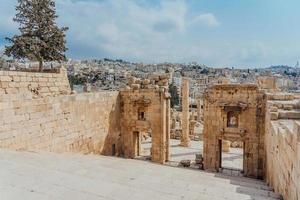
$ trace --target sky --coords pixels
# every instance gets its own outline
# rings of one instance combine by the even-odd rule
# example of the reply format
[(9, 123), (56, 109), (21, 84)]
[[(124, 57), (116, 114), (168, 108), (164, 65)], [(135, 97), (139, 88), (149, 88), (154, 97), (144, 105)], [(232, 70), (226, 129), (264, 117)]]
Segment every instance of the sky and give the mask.
[[(68, 26), (67, 38), (68, 58), (77, 59), (107, 58), (120, 59), (136, 62), (154, 63), (163, 62), (178, 62), (183, 63), (196, 62), (213, 67), (267, 67), (281, 64), (294, 66), (300, 58), (300, 0), (294, 0), (56, 0), (57, 13), (60, 17), (56, 20), (60, 26)], [(18, 0), (0, 0), (0, 50), (8, 43), (3, 39), (18, 33), (18, 25), (11, 21), (15, 14), (15, 6)]]

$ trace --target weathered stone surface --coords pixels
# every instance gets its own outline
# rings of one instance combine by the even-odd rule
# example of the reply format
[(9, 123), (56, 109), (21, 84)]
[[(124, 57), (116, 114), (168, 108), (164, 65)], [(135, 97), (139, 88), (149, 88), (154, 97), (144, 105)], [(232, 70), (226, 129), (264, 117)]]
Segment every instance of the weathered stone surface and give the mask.
[(182, 83), (182, 132), (181, 141), (181, 145), (186, 147), (190, 146), (190, 140), (189, 133), (190, 135), (189, 128), (189, 82), (188, 78), (183, 78)]
[(166, 92), (159, 88), (155, 89), (142, 89), (134, 91), (130, 90), (122, 91), (120, 95), (121, 97), (121, 139), (123, 147), (123, 155), (127, 158), (134, 158), (139, 156), (141, 152), (141, 135), (144, 133), (149, 133), (152, 139), (151, 156), (151, 160), (155, 162), (164, 163), (169, 160), (169, 150), (170, 128), (170, 120), (171, 116), (170, 111), (170, 101), (169, 96), (165, 94)]
[(112, 149), (112, 144), (117, 144), (118, 114), (119, 103), (118, 99), (119, 92), (110, 92), (74, 94), (70, 95), (71, 92), (66, 72), (63, 68), (57, 73), (39, 73), (10, 71), (7, 73), (0, 73), (0, 88), (6, 92), (0, 98), (0, 148), (5, 148), (17, 150), (63, 152), (102, 153), (107, 155), (111, 155)]
[(294, 200), (298, 200), (300, 196), (300, 142), (299, 138), (300, 134), (300, 125), (299, 121), (287, 120), (283, 121), (280, 120), (276, 121), (268, 121), (266, 128), (266, 152), (267, 156), (266, 163), (266, 180), (275, 191), (283, 195), (284, 199)]
[(273, 120), (277, 120), (279, 116), (279, 113), (277, 112), (270, 112), (270, 119)]
[(266, 91), (273, 92), (273, 91), (277, 91), (279, 90), (277, 86), (277, 81), (276, 77), (268, 76), (261, 76), (257, 77), (257, 83), (260, 89), (262, 89)]
[(230, 148), (230, 144), (231, 142), (226, 140), (222, 140), (222, 151), (225, 152), (229, 152)]
[(58, 152), (64, 152), (103, 153), (111, 156), (111, 145), (117, 142), (118, 128), (117, 122), (120, 117), (118, 107), (118, 92), (101, 92), (99, 93), (85, 93), (73, 95), (67, 95), (37, 99), (22, 99), (14, 100), (13, 103), (0, 101), (0, 116), (2, 124), (0, 127), (0, 148), (5, 148), (17, 150), (45, 151)]
[(281, 93), (275, 92), (277, 93), (269, 93), (267, 94), (268, 98), (268, 100), (274, 100), (287, 101), (295, 99), (295, 98), (294, 94), (288, 93)]
[(241, 85), (227, 84), (225, 85), (216, 85), (206, 90), (205, 94), (204, 111), (204, 150), (203, 154), (204, 160), (204, 168), (207, 170), (217, 171), (221, 168), (220, 163), (221, 155), (220, 150), (224, 140), (234, 141), (238, 141), (245, 144), (244, 149), (243, 169), (244, 175), (250, 177), (263, 178), (265, 170), (264, 165), (264, 160), (265, 156), (264, 151), (264, 131), (266, 99), (264, 95), (258, 89), (256, 85)]
[(238, 200), (247, 200), (252, 199), (267, 200), (278, 199), (278, 197), (264, 182), (241, 177), (231, 177), (218, 174), (218, 175), (195, 170), (188, 170), (180, 168), (164, 166), (136, 160), (128, 159), (120, 159), (112, 157), (93, 155), (84, 156), (80, 155), (44, 153), (14, 152), (9, 152), (0, 150), (0, 164), (1, 168), (0, 179), (0, 188), (1, 200), (20, 200), (18, 199), (41, 200), (65, 199), (80, 200), (84, 199), (93, 200), (160, 200), (188, 200), (192, 199), (203, 200), (219, 200), (223, 199)]
[[(35, 98), (39, 98), (49, 96), (56, 96), (64, 94), (70, 94), (71, 92), (66, 70), (62, 67), (58, 73), (44, 73), (26, 72), (10, 71), (7, 73), (0, 73), (0, 87), (5, 94), (9, 94), (14, 95), (19, 94), (30, 95)], [(0, 99), (1, 102), (1, 96)]]
[(273, 105), (270, 109), (271, 112), (277, 112), (278, 111), (278, 107), (274, 106)]
[(291, 111), (280, 110), (278, 116), (279, 114), (278, 118), (283, 119), (300, 119), (300, 111), (298, 110), (289, 110)]

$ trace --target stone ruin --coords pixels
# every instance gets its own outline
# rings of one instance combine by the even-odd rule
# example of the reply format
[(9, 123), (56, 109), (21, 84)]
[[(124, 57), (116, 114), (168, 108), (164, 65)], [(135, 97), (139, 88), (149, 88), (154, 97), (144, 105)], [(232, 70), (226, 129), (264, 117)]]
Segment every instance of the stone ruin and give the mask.
[(256, 85), (238, 85), (228, 84), (226, 85), (215, 85), (207, 89), (205, 95), (204, 129), (204, 150), (203, 154), (204, 160), (204, 168), (207, 170), (220, 171), (221, 167), (221, 151), (227, 151), (230, 145), (228, 141), (235, 142), (242, 142), (244, 145), (243, 172), (245, 176), (257, 178), (265, 178), (265, 155), (264, 142), (265, 114), (266, 96), (262, 91), (261, 93)]
[(152, 74), (154, 75), (150, 75), (148, 78), (142, 79), (134, 77), (130, 77), (128, 82), (128, 86), (127, 89), (131, 89), (135, 90), (142, 89), (156, 89), (163, 88), (167, 90), (168, 91), (169, 80), (170, 76), (169, 74)]
[(277, 81), (276, 77), (270, 76), (258, 76), (256, 82), (257, 80), (257, 84), (260, 89), (265, 91), (268, 92), (278, 92), (279, 90), (278, 86), (277, 85)]
[[(144, 79), (131, 78), (127, 88), (118, 92), (91, 92), (72, 95), (65, 70), (62, 68), (55, 73), (45, 73), (0, 71), (0, 148), (27, 151), (72, 152), (91, 153), (129, 158), (134, 158), (140, 155), (140, 142), (145, 135), (151, 135), (152, 140), (151, 153), (152, 162), (165, 163), (170, 159), (170, 137), (173, 130), (177, 131), (174, 122), (181, 123), (182, 132), (180, 138), (183, 146), (189, 146), (191, 132), (195, 113), (190, 116), (188, 103), (188, 81), (183, 80), (183, 110), (182, 115), (173, 111), (171, 116), (170, 101), (170, 96), (168, 92), (168, 75), (154, 75)], [(203, 120), (204, 126), (203, 140), (204, 146), (203, 155), (197, 154), (196, 161), (203, 169), (216, 172), (221, 171), (221, 156), (222, 148), (225, 152), (231, 146), (242, 146), (244, 150), (243, 169), (243, 174), (248, 177), (263, 179), (286, 199), (298, 199), (300, 195), (300, 123), (300, 106), (299, 96), (277, 92), (273, 79), (270, 84), (260, 80), (260, 89), (257, 85), (247, 84), (238, 85), (232, 84), (214, 85), (207, 89), (197, 112), (197, 120)]]
[(142, 135), (145, 133), (149, 133), (152, 139), (151, 156), (151, 160), (155, 162), (164, 163), (169, 160), (169, 146), (171, 113), (170, 112), (170, 96), (168, 92), (168, 85), (169, 75), (154, 75), (148, 79), (143, 79), (131, 78), (128, 87), (120, 92), (121, 96), (121, 130), (122, 134), (121, 138), (124, 157), (130, 158), (134, 158), (140, 155)]

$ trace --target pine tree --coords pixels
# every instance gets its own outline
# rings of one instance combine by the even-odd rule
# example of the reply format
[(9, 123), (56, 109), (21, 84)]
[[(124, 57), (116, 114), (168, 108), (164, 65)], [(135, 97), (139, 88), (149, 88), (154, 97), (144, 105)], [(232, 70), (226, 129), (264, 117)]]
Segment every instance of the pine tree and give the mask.
[(56, 15), (55, 2), (52, 0), (18, 0), (18, 4), (16, 8), (17, 13), (14, 19), (14, 21), (20, 24), (19, 29), (21, 35), (16, 35), (11, 38), (6, 38), (13, 45), (5, 47), (5, 54), (8, 56), (12, 56), (17, 59), (28, 59), (32, 61), (39, 61), (39, 70), (42, 71), (43, 69), (43, 61), (62, 61), (66, 59), (65, 54), (64, 54), (67, 49), (65, 45), (66, 43), (65, 36), (65, 32), (69, 29), (66, 27), (59, 28), (55, 21), (58, 16)]

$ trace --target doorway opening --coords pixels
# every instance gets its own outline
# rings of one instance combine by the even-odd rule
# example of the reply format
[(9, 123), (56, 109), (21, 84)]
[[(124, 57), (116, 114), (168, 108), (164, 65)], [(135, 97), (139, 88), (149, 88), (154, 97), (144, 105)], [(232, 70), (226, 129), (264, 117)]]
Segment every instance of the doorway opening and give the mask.
[(134, 148), (135, 152), (134, 153), (136, 159), (143, 160), (151, 160), (151, 156), (152, 142), (151, 132), (141, 132), (135, 131), (133, 134)]
[(180, 145), (181, 141), (177, 139), (170, 139), (170, 159), (168, 163), (166, 164), (173, 166), (178, 166), (182, 167), (184, 162), (188, 162), (190, 163), (189, 167), (191, 168), (198, 169), (203, 169), (200, 166), (203, 160), (202, 161), (203, 149), (203, 141), (202, 141), (191, 139), (189, 147), (184, 147)]
[(244, 164), (244, 146), (245, 146), (244, 142), (240, 141), (233, 142), (226, 140), (219, 140), (220, 161), (219, 165), (220, 167), (220, 171), (223, 173), (230, 175), (242, 176), (243, 175), (244, 167), (243, 162)]
[(197, 105), (190, 105), (189, 116), (189, 137), (190, 141), (188, 146), (181, 146), (182, 130), (182, 115), (179, 111), (175, 111), (173, 115), (171, 138), (170, 139), (170, 158), (167, 164), (173, 166), (177, 166), (181, 167), (186, 165), (184, 163), (188, 162), (190, 163), (189, 167), (196, 169), (203, 169), (203, 123), (200, 119), (202, 117), (197, 115)]

